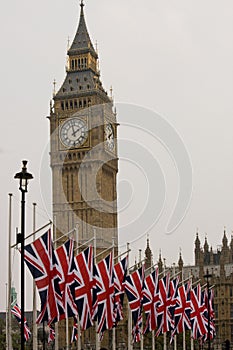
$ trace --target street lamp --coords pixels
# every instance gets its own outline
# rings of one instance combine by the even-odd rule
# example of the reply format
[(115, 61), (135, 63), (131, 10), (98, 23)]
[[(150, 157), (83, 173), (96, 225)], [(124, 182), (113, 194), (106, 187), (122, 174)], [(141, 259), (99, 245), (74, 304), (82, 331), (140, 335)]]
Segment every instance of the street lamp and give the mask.
[(207, 307), (208, 315), (208, 350), (212, 349), (211, 348), (210, 330), (210, 291), (209, 280), (212, 276), (212, 274), (210, 274), (208, 269), (207, 268), (206, 273), (203, 277), (206, 279), (207, 285), (208, 302), (208, 309)]
[(21, 192), (21, 233), (17, 233), (17, 244), (21, 243), (21, 350), (24, 350), (24, 313), (25, 315), (24, 308), (24, 287), (25, 281), (24, 283), (25, 278), (24, 273), (24, 259), (25, 237), (25, 193), (27, 192), (27, 188), (29, 180), (33, 179), (33, 175), (29, 173), (28, 174), (26, 164), (27, 166), (27, 161), (26, 160), (22, 161), (23, 164), (22, 171), (18, 173), (14, 176), (15, 179), (19, 179), (19, 189)]

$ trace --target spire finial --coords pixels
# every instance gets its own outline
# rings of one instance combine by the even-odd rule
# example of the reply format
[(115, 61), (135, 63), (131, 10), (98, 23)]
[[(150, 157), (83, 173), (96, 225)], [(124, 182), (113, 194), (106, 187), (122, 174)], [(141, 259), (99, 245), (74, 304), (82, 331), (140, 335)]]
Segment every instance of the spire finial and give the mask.
[(54, 88), (53, 89), (53, 96), (57, 95), (56, 94), (56, 79), (54, 79), (53, 84)]
[(84, 4), (84, 0), (81, 0), (80, 6), (81, 8), (81, 14), (83, 17), (84, 13), (83, 8), (85, 5)]

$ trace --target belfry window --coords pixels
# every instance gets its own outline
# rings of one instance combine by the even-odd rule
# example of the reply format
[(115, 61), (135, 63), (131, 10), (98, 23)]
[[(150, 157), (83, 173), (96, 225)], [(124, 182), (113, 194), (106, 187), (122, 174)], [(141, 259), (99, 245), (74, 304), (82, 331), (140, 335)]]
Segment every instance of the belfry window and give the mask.
[(79, 108), (82, 108), (82, 100), (80, 100), (79, 103)]
[(64, 110), (64, 102), (62, 100), (61, 105), (61, 109)]

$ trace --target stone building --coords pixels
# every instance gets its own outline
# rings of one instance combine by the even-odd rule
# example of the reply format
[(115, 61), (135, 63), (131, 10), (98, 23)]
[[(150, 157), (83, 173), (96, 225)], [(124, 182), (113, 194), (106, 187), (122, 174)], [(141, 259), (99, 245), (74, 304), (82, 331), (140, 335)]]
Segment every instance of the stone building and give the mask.
[(233, 343), (233, 236), (228, 243), (226, 230), (223, 231), (222, 244), (215, 249), (208, 244), (207, 236), (202, 247), (198, 233), (196, 235), (194, 254), (195, 258), (195, 264), (191, 266), (183, 266), (183, 278), (185, 279), (192, 274), (193, 278), (193, 281), (200, 279), (202, 284), (206, 283), (205, 275), (208, 271), (211, 275), (210, 282), (210, 286), (213, 286), (214, 290), (214, 305), (216, 321), (215, 320), (216, 328), (216, 338), (214, 341), (215, 348), (221, 348), (223, 343), (224, 345), (228, 339), (232, 345)]

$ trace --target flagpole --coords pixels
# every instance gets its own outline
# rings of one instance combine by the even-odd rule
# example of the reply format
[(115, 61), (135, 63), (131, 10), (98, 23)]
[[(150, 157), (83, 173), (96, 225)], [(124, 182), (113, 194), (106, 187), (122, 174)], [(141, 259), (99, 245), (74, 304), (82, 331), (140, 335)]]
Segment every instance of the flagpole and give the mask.
[[(58, 322), (56, 322), (54, 326), (55, 336), (55, 350), (59, 350), (59, 342), (58, 337), (59, 339), (58, 326)], [(53, 237), (56, 242), (56, 215), (54, 215), (53, 226)], [(54, 247), (56, 250), (56, 243), (54, 243)]]
[(69, 321), (67, 311), (66, 313), (66, 320), (65, 318), (66, 324), (66, 350), (69, 350)]
[[(172, 278), (176, 277), (177, 276), (182, 272), (180, 271), (177, 273), (175, 273), (175, 262), (173, 265), (173, 274)], [(175, 333), (174, 338), (174, 350), (177, 350), (177, 336)], [(177, 287), (178, 289), (178, 286)]]
[(12, 227), (12, 193), (9, 193), (9, 231), (8, 258), (8, 291), (7, 289), (8, 294), (7, 309), (7, 316), (8, 314), (7, 321), (7, 328), (6, 326), (7, 332), (7, 340), (8, 350), (12, 350), (12, 331), (11, 312), (11, 290), (12, 272), (12, 268), (11, 251), (11, 247)]
[[(94, 228), (93, 232), (94, 230), (94, 260), (95, 266), (97, 262), (96, 259), (97, 248), (96, 235), (96, 229)], [(99, 334), (97, 332), (98, 328), (98, 324), (96, 320), (96, 326), (95, 324), (96, 330), (96, 350), (100, 350)]]
[[(132, 350), (132, 343), (131, 339), (132, 325), (132, 316), (129, 304), (129, 301), (128, 304), (128, 350)], [(127, 243), (127, 251), (131, 250), (130, 249), (129, 247), (129, 243)], [(129, 273), (129, 269), (128, 267), (127, 271), (128, 269), (127, 274)]]
[[(155, 350), (155, 330), (152, 330), (152, 350)], [(155, 264), (153, 264), (153, 257), (151, 263), (152, 264), (150, 268), (150, 273), (152, 273), (152, 271), (155, 265), (157, 265), (157, 263)]]
[[(116, 331), (115, 324), (112, 330), (112, 350), (116, 350)], [(114, 249), (115, 245), (115, 241), (113, 237), (112, 239), (112, 251), (113, 265), (114, 267), (114, 256), (115, 252)]]
[[(33, 333), (32, 331), (33, 339), (33, 350), (37, 350), (37, 322), (36, 324), (37, 316), (37, 310), (36, 293), (36, 285), (34, 279), (33, 280)], [(34, 233), (36, 229), (36, 203), (33, 203), (33, 231)], [(35, 239), (35, 233), (33, 235), (33, 242)]]
[(8, 315), (8, 288), (7, 288), (8, 286), (6, 282), (5, 284), (6, 290), (5, 288), (6, 296), (6, 301), (5, 299), (6, 303), (6, 350), (9, 350), (9, 333), (8, 335), (9, 330)]
[[(194, 339), (192, 337), (192, 330), (189, 332), (191, 333), (190, 340), (191, 346), (191, 350), (194, 350)], [(190, 289), (191, 289), (193, 285), (192, 280), (192, 276), (190, 280), (191, 281), (190, 284)], [(199, 279), (198, 282), (200, 281)]]
[[(81, 333), (80, 322), (79, 315), (77, 315), (78, 323), (78, 350), (81, 350)], [(76, 233), (76, 248), (78, 254), (79, 252), (79, 225), (77, 222), (75, 231)]]
[[(141, 331), (140, 334), (141, 332), (140, 337), (140, 349), (143, 350), (144, 345), (143, 332), (142, 333), (143, 325), (143, 315), (141, 315), (142, 317)], [(141, 254), (142, 250), (140, 248), (139, 250), (139, 265), (141, 268), (142, 264), (142, 258)]]
[[(167, 350), (167, 342), (166, 331), (163, 335), (164, 345), (164, 350)], [(165, 270), (166, 272), (165, 263), (165, 257), (164, 259), (164, 266), (163, 275), (165, 278)]]

